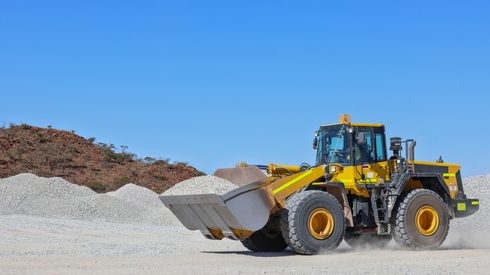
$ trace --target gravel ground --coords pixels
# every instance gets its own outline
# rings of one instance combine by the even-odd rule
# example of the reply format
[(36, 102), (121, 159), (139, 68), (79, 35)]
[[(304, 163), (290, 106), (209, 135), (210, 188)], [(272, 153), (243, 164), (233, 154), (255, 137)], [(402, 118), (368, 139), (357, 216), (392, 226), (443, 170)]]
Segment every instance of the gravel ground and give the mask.
[[(120, 224), (103, 222), (71, 220), (9, 215), (10, 216), (0, 216), (0, 257), (11, 256), (109, 256), (151, 256), (184, 255), (195, 254), (216, 242), (206, 240), (202, 235), (188, 230), (181, 226), (160, 226), (140, 224)], [(230, 248), (235, 249), (241, 248), (241, 243), (226, 240), (217, 243), (224, 249)]]
[(199, 233), (186, 230), (181, 227), (119, 224), (100, 222), (18, 216), (0, 216), (0, 274), (85, 274), (89, 272), (93, 274), (255, 274), (261, 273), (302, 274), (318, 273), (343, 274), (488, 274), (488, 262), (490, 258), (490, 249), (464, 249), (444, 247), (433, 251), (405, 251), (392, 246), (384, 250), (368, 250), (356, 251), (343, 244), (335, 252), (323, 255), (311, 256), (296, 255), (289, 251), (278, 253), (250, 253), (237, 242), (227, 240), (219, 241), (206, 240)]

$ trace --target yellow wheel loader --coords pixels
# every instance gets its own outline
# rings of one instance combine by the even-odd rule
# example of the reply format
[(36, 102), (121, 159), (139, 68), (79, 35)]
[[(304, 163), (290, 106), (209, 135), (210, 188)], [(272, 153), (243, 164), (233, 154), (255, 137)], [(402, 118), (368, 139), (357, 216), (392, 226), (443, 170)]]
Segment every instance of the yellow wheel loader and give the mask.
[[(214, 175), (231, 181), (240, 187), (224, 195), (210, 194), (170, 196), (162, 196), (161, 200), (189, 230), (198, 230), (207, 238), (215, 240), (226, 238), (241, 241), (246, 248), (254, 252), (281, 251), (288, 247), (300, 254), (311, 254), (336, 249), (343, 239), (352, 247), (372, 246), (383, 247), (393, 238), (400, 246), (411, 249), (429, 249), (439, 247), (447, 237), (450, 219), (472, 215), (479, 209), (479, 200), (466, 198), (463, 188), (459, 165), (443, 163), (441, 158), (435, 162), (425, 162), (414, 160), (415, 140), (396, 137), (390, 139), (391, 157), (388, 157), (384, 124), (361, 124), (351, 123), (349, 115), (342, 115), (338, 124), (323, 125), (316, 131), (313, 146), (316, 151), (316, 163), (313, 167), (306, 164), (295, 166), (270, 164), (266, 165), (249, 165), (245, 163), (238, 163), (236, 168), (218, 169)], [(405, 146), (405, 157), (401, 154)]]

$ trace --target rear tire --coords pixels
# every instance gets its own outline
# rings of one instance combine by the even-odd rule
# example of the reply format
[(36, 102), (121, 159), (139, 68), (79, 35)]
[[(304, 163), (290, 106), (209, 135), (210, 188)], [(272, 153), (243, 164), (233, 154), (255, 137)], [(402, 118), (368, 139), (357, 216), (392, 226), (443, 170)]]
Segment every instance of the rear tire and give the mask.
[(393, 214), (391, 218), (392, 235), (394, 239), (400, 246), (411, 249), (431, 249), (439, 247), (446, 238), (449, 230), (449, 216), (446, 204), (438, 194), (433, 191), (425, 189), (416, 189), (399, 197), (393, 210)]
[(286, 249), (288, 245), (284, 240), (281, 233), (280, 226), (280, 215), (273, 215), (270, 219), (264, 228), (260, 230), (255, 232), (248, 238), (242, 241), (241, 241), (244, 246), (251, 251), (256, 252), (277, 252), (282, 251)]
[(291, 249), (300, 254), (305, 254), (309, 255), (337, 248), (343, 239), (346, 226), (345, 219), (342, 208), (338, 200), (327, 192), (311, 190), (297, 193), (288, 198), (286, 202), (286, 206), (282, 214), (281, 228), (284, 239)]
[(348, 245), (355, 249), (369, 249), (373, 248), (377, 249), (381, 249), (385, 248), (392, 239), (392, 235), (377, 235), (376, 233), (372, 233), (356, 234), (352, 232), (346, 231), (344, 239)]

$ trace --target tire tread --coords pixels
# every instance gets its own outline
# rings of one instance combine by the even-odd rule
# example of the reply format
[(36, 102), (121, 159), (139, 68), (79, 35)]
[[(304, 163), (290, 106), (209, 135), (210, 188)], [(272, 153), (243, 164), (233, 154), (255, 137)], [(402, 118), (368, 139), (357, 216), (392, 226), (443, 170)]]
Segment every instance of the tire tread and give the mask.
[[(300, 239), (298, 235), (298, 228), (296, 228), (294, 221), (296, 219), (298, 209), (303, 201), (306, 201), (320, 194), (325, 195), (336, 201), (338, 200), (330, 194), (326, 192), (320, 191), (304, 191), (296, 193), (289, 197), (287, 201), (285, 210), (281, 218), (281, 229), (284, 239), (290, 248), (296, 252), (302, 254), (310, 255), (318, 253), (317, 251), (310, 248), (305, 245)], [(343, 239), (343, 235), (339, 240), (339, 242), (333, 246), (337, 247)], [(345, 231), (345, 222), (343, 231)], [(339, 207), (341, 211), (340, 202)]]
[[(409, 204), (416, 195), (423, 194), (428, 194), (433, 196), (439, 200), (444, 206), (447, 212), (447, 205), (439, 195), (435, 192), (431, 190), (427, 189), (416, 189), (401, 195), (398, 199), (393, 210), (394, 215), (392, 215), (390, 223), (391, 222), (393, 239), (400, 245), (403, 247), (411, 249), (416, 249), (421, 248), (409, 237), (407, 229), (406, 217), (408, 213), (408, 208)], [(446, 239), (449, 229), (449, 222), (448, 225), (448, 229), (442, 239), (441, 244)]]

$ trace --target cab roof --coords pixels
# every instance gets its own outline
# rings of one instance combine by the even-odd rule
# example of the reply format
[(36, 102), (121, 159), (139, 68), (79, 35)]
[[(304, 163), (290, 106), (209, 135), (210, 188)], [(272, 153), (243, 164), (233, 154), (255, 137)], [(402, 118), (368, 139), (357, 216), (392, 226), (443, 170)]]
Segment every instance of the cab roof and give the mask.
[(336, 123), (334, 124), (323, 124), (319, 126), (321, 127), (325, 127), (330, 126), (341, 125), (343, 124), (356, 127), (376, 127), (381, 128), (379, 127), (384, 127), (384, 124), (380, 124), (364, 123), (352, 123), (348, 124), (342, 123)]

